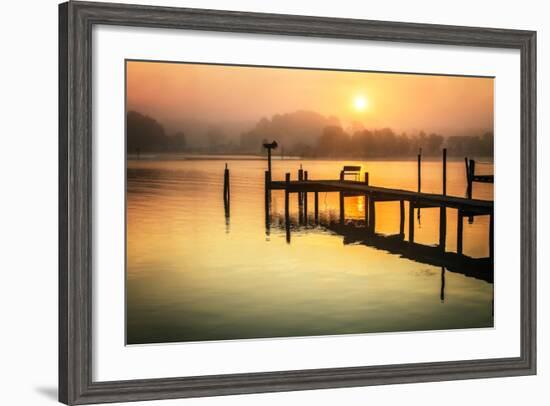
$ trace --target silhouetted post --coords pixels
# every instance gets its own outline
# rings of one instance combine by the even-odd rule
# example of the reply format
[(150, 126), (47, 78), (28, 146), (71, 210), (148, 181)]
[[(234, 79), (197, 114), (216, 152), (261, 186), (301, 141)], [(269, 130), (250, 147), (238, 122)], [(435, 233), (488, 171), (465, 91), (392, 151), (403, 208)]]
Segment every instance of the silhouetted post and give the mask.
[(410, 243), (414, 243), (414, 205), (412, 201), (409, 201), (409, 238), (408, 238)]
[(468, 159), (466, 156), (464, 159), (465, 163), (465, 167), (467, 186), (467, 198), (470, 199), (471, 199), (472, 193), (472, 183), (470, 177), (470, 171), (469, 166)]
[(447, 195), (447, 149), (443, 147), (443, 159), (442, 157), (443, 169), (442, 180), (443, 184), (442, 187), (443, 191), (443, 195)]
[[(419, 194), (421, 191), (421, 162), (422, 152), (422, 148), (419, 148), (419, 153), (417, 157), (417, 183), (418, 181), (417, 190)], [(420, 206), (417, 211), (417, 217), (420, 223)]]
[(440, 299), (442, 303), (445, 301), (445, 267), (442, 267), (441, 270), (441, 286), (440, 295)]
[(266, 183), (265, 192), (265, 218), (266, 234), (269, 235), (270, 231), (270, 209), (271, 191), (269, 187), (270, 178), (269, 180), (270, 175), (269, 171), (265, 171), (265, 185)]
[(230, 211), (230, 185), (229, 170), (226, 162), (224, 173), (224, 189), (223, 193), (224, 205), (224, 209), (226, 228), (226, 233), (230, 232), (229, 231)]
[(459, 208), (457, 218), (457, 254), (462, 255), (463, 251), (463, 214), (461, 210)]
[(404, 238), (404, 233), (405, 213), (405, 207), (404, 200), (400, 200), (400, 231), (399, 231), (401, 238)]
[(417, 156), (417, 190), (419, 194), (421, 191), (421, 164), (422, 148), (420, 148), (419, 153)]
[(489, 224), (489, 255), (491, 260), (493, 260), (494, 256), (494, 215), (490, 213)]
[[(370, 200), (369, 196), (370, 195), (366, 194), (364, 196), (364, 201), (365, 219), (365, 223), (367, 226), (368, 227), (369, 212), (368, 205), (368, 200)], [(367, 172), (365, 172), (364, 177), (364, 181), (365, 185), (369, 186), (369, 173)]]
[[(298, 204), (298, 213), (299, 221), (298, 219), (299, 224), (303, 224), (303, 192), (297, 192)], [(300, 167), (298, 171), (298, 181), (303, 181), (303, 178), (304, 172), (300, 163)]]
[(375, 234), (375, 200), (373, 195), (372, 194), (369, 196), (368, 209), (369, 216), (368, 223), (368, 229), (370, 234), (373, 235)]
[(286, 173), (285, 176), (286, 187), (285, 188), (285, 221), (286, 239), (287, 243), (290, 243), (290, 223), (289, 202), (289, 191), (290, 177), (290, 173)]
[[(469, 165), (470, 177), (469, 175), (470, 180), (469, 195), (469, 199), (473, 199), (473, 185), (475, 173), (475, 160), (471, 159), (470, 158)], [(468, 219), (469, 224), (472, 224), (474, 220), (474, 216), (469, 216)]]
[(224, 190), (223, 194), (224, 198), (224, 202), (229, 206), (230, 198), (230, 175), (228, 167), (228, 166), (227, 162), (225, 165), (224, 176)]
[[(304, 193), (303, 191), (303, 212), (304, 220), (307, 226), (308, 220), (308, 194), (306, 190)], [(304, 171), (304, 176), (303, 174), (304, 180), (305, 181), (309, 180), (308, 179), (308, 171)]]
[(318, 224), (319, 222), (319, 192), (317, 191), (315, 191), (314, 196), (314, 208), (315, 224)]
[(446, 206), (441, 206), (440, 209), (439, 231), (439, 247), (443, 253), (444, 251), (445, 253), (446, 243)]

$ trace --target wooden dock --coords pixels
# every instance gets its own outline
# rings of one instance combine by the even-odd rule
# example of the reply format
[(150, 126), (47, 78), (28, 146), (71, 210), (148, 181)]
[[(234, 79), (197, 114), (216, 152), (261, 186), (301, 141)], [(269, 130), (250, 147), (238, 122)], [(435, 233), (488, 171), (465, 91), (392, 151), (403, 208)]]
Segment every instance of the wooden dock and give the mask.
[[(319, 193), (326, 192), (339, 193), (340, 226), (344, 226), (346, 222), (345, 201), (346, 196), (363, 196), (365, 200), (365, 217), (364, 222), (367, 236), (372, 241), (376, 236), (376, 202), (399, 202), (399, 215), (400, 223), (398, 235), (403, 242), (406, 216), (408, 219), (408, 242), (411, 247), (415, 245), (417, 253), (423, 250), (414, 241), (415, 225), (414, 215), (416, 210), (417, 218), (420, 219), (420, 208), (439, 208), (439, 243), (436, 250), (446, 254), (447, 214), (448, 208), (457, 210), (457, 220), (456, 233), (457, 249), (455, 254), (462, 259), (463, 251), (463, 223), (466, 216), (471, 223), (475, 216), (489, 216), (489, 259), (492, 264), (494, 249), (494, 201), (472, 199), (472, 182), (494, 182), (494, 176), (475, 175), (475, 161), (466, 159), (467, 173), (467, 197), (449, 196), (446, 188), (447, 162), (447, 151), (443, 148), (442, 161), (442, 194), (427, 193), (421, 192), (421, 151), (418, 155), (418, 189), (414, 191), (369, 185), (369, 173), (364, 173), (364, 181), (359, 180), (360, 168), (345, 165), (337, 180), (314, 180), (308, 177), (308, 171), (300, 167), (297, 180), (291, 180), (291, 174), (286, 172), (284, 181), (272, 180), (271, 169), (265, 172), (265, 198), (266, 228), (269, 229), (271, 192), (275, 190), (284, 191), (285, 220), (288, 243), (290, 240), (290, 194), (296, 194), (298, 198), (298, 220), (301, 225), (305, 217), (307, 223), (308, 209), (308, 193), (314, 193), (314, 214), (315, 224), (319, 224)], [(440, 261), (457, 260), (453, 255), (438, 256)], [(354, 174), (355, 180), (346, 180), (346, 174)], [(432, 256), (432, 249), (424, 252)], [(408, 217), (405, 212), (406, 205), (408, 209)]]
[(405, 201), (412, 202), (416, 208), (421, 207), (439, 207), (443, 206), (458, 209), (469, 215), (471, 214), (488, 215), (493, 213), (493, 202), (485, 200), (463, 198), (454, 196), (433, 194), (381, 187), (371, 186), (363, 182), (354, 181), (328, 180), (304, 180), (300, 181), (272, 181), (268, 189), (275, 190), (284, 190), (290, 193), (300, 193), (339, 192), (343, 193), (347, 196), (358, 195), (364, 195), (375, 201)]

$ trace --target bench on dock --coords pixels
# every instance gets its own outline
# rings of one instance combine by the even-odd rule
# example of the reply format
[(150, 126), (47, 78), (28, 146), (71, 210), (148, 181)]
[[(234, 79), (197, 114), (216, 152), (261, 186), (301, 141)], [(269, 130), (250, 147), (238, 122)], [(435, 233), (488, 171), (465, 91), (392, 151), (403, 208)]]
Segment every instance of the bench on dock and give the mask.
[(340, 180), (345, 180), (346, 175), (350, 175), (353, 176), (356, 181), (360, 180), (360, 178), (361, 166), (345, 165), (340, 173)]

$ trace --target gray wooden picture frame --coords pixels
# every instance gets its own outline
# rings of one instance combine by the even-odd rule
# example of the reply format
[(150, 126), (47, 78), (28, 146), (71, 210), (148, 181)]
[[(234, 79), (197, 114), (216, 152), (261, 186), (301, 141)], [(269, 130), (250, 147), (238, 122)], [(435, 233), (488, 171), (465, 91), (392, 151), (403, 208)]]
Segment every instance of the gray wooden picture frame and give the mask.
[[(528, 31), (329, 18), (207, 10), (80, 2), (69, 2), (59, 5), (59, 401), (68, 404), (81, 404), (269, 392), (494, 377), (536, 374), (536, 32)], [(461, 361), (253, 373), (158, 379), (98, 382), (92, 379), (92, 209), (92, 28), (95, 24), (250, 33), (401, 42), (518, 49), (521, 55), (521, 320), (521, 352), (518, 358), (484, 359)]]

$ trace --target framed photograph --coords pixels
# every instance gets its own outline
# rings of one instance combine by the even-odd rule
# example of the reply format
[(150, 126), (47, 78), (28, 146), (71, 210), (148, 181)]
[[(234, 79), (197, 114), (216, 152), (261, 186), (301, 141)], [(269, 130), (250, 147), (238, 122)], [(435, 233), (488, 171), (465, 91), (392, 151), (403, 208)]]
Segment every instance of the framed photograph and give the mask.
[(59, 400), (67, 405), (524, 375), (536, 374), (536, 180), (536, 32), (526, 31), (69, 1), (59, 7), (59, 287)]

